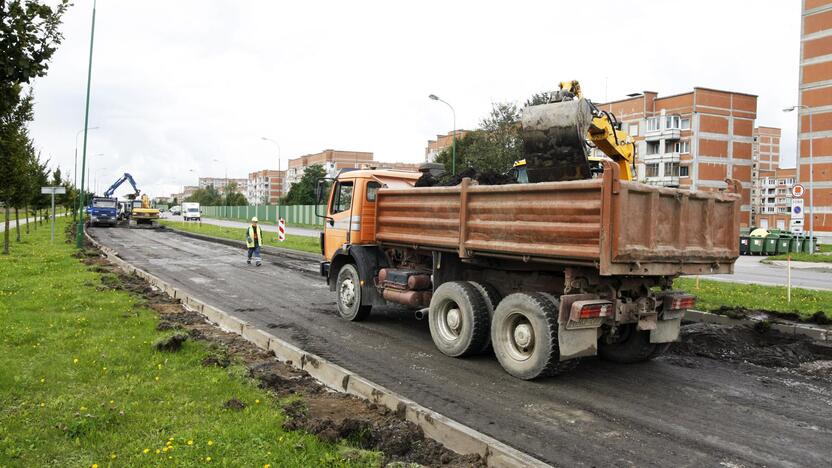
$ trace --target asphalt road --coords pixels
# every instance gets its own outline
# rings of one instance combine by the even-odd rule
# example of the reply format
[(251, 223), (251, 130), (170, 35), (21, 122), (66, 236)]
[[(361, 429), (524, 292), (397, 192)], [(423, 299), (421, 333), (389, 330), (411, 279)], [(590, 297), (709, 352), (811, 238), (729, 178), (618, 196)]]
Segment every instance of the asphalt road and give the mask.
[(829, 466), (832, 443), (832, 384), (825, 385), (771, 369), (694, 357), (683, 366), (668, 358), (635, 365), (618, 365), (589, 358), (570, 374), (533, 382), (517, 380), (505, 373), (491, 354), (466, 360), (443, 357), (433, 346), (426, 321), (417, 321), (411, 312), (396, 308), (376, 308), (366, 322), (348, 323), (337, 317), (332, 294), (316, 273), (316, 264), (267, 255), (263, 267), (246, 266), (243, 250), (189, 238), (167, 231), (95, 228), (90, 231), (104, 244), (116, 249), (121, 257), (200, 298), (259, 326), (280, 337), (385, 386), (421, 404), (557, 466)]
[[(742, 283), (785, 286), (787, 281), (787, 268), (782, 265), (771, 265), (760, 262), (767, 257), (753, 256), (740, 256), (736, 261), (733, 275), (713, 275), (705, 276), (701, 278)], [(827, 264), (828, 268), (807, 269), (801, 268), (792, 268), (792, 287), (832, 290), (832, 264)]]
[[(202, 223), (226, 227), (231, 227), (245, 229), (249, 226), (249, 223), (237, 221), (226, 220), (207, 218), (202, 218)], [(308, 237), (319, 237), (321, 231), (312, 229), (302, 228), (286, 226), (286, 235), (292, 235)], [(261, 224), (259, 225), (264, 232), (278, 232), (277, 226), (272, 224)], [(183, 221), (182, 216), (174, 216), (169, 213), (163, 214), (163, 219), (166, 219), (178, 221)]]

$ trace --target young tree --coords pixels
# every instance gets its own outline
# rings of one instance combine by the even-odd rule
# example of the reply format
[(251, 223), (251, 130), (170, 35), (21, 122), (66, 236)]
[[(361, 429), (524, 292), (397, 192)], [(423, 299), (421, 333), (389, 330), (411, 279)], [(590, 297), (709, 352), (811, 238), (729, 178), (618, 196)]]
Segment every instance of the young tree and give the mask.
[(292, 185), (288, 193), (283, 199), (283, 203), (289, 205), (312, 205), (316, 203), (315, 195), (316, 193), (317, 179), (326, 177), (326, 173), (321, 165), (313, 165), (306, 168), (300, 181)]
[(25, 125), (32, 117), (32, 101), (31, 94), (27, 94), (7, 114), (0, 114), (0, 201), (5, 205), (5, 228), (3, 236), (3, 254), (9, 254), (10, 217), (10, 210), (12, 206), (18, 207), (21, 198), (25, 198), (25, 195), (29, 181), (28, 163), (26, 149), (28, 141)]

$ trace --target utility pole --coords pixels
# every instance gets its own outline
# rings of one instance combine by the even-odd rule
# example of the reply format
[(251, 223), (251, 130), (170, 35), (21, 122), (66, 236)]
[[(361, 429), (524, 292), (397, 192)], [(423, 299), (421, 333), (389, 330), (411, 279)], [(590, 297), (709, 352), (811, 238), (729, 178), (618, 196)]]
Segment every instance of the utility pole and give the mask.
[(80, 249), (83, 245), (84, 231), (84, 218), (82, 210), (84, 198), (84, 191), (83, 189), (88, 135), (89, 125), (89, 108), (92, 64), (96, 8), (96, 1), (94, 1), (92, 16), (89, 57), (88, 64), (88, 72), (86, 92), (85, 117), (84, 126), (84, 138), (82, 162), (81, 183), (81, 188), (79, 202), (79, 218), (77, 228), (76, 246)]

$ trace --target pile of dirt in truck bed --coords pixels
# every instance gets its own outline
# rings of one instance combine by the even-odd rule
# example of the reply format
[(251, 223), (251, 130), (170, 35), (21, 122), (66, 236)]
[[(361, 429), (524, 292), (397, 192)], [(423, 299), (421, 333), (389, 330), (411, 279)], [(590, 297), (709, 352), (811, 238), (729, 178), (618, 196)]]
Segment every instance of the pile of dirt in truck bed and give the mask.
[[(798, 370), (813, 368), (804, 364), (832, 360), (832, 346), (814, 341), (807, 337), (787, 335), (763, 326), (755, 327), (722, 325), (703, 323), (686, 324), (681, 328), (680, 341), (673, 344), (670, 349), (671, 362), (674, 356), (696, 356), (731, 362), (746, 362), (766, 367), (793, 368)], [(826, 365), (815, 365), (821, 373)]]
[(446, 175), (436, 178), (428, 172), (424, 173), (415, 183), (415, 187), (450, 186), (455, 186), (461, 184), (463, 178), (469, 178), (482, 185), (503, 185), (516, 183), (515, 179), (511, 175), (498, 173), (492, 170), (479, 171), (473, 168), (467, 168), (455, 175)]
[(111, 264), (93, 247), (88, 244), (78, 257), (85, 263), (103, 274), (102, 279), (105, 287), (125, 290), (134, 294), (139, 298), (136, 305), (150, 307), (160, 315), (157, 330), (185, 332), (190, 338), (208, 341), (211, 352), (203, 361), (201, 365), (227, 367), (232, 361), (243, 362), (261, 387), (270, 391), (279, 399), (291, 396), (292, 403), (283, 406), (287, 418), (284, 423), (286, 429), (307, 431), (327, 441), (336, 442), (343, 440), (363, 449), (379, 451), (384, 454), (384, 463), (397, 462), (433, 466), (464, 467), (485, 467), (480, 455), (461, 455), (447, 449), (439, 443), (426, 437), (419, 427), (403, 418), (403, 414), (352, 396), (331, 391), (306, 373), (276, 359), (272, 353), (261, 350), (238, 335), (225, 332), (204, 320), (201, 315), (185, 308), (135, 275), (127, 275)]

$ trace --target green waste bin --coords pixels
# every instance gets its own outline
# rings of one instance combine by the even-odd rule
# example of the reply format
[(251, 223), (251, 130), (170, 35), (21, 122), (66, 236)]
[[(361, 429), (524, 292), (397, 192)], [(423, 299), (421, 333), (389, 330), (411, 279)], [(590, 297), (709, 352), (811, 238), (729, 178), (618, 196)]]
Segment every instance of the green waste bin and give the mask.
[(793, 237), (787, 233), (782, 233), (779, 237), (777, 244), (776, 250), (778, 255), (788, 253), (790, 250), (791, 238)]
[(779, 235), (772, 235), (770, 234), (764, 238), (763, 255), (775, 255), (777, 252), (777, 246), (779, 238)]
[(802, 249), (801, 249), (803, 253), (813, 253), (814, 251), (814, 245), (817, 241), (817, 237), (811, 238), (809, 236), (805, 236), (803, 239), (802, 245)]
[(802, 245), (802, 237), (798, 233), (791, 238), (790, 245), (790, 249), (789, 249), (791, 253), (798, 253), (801, 251)]
[(740, 243), (739, 247), (740, 255), (748, 255), (751, 253), (750, 250), (751, 237), (747, 235), (740, 235)]
[(749, 240), (750, 240), (749, 253), (752, 255), (762, 255), (765, 242), (765, 237), (750, 237)]

